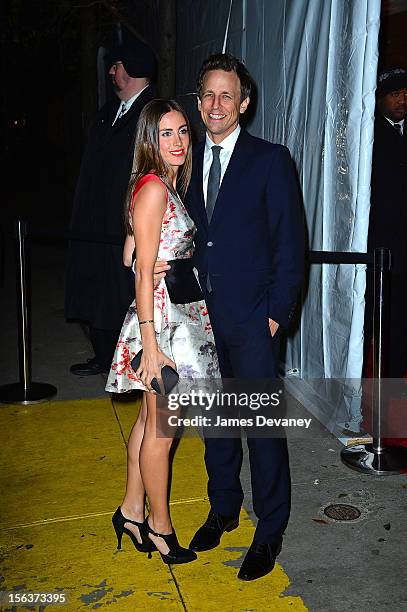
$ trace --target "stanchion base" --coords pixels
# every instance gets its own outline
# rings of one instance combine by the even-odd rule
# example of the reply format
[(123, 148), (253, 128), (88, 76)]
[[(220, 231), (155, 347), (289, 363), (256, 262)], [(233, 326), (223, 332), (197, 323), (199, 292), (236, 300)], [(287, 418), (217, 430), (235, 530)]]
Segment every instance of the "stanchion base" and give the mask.
[(24, 389), (23, 383), (17, 383), (5, 385), (0, 387), (0, 403), (11, 404), (20, 404), (24, 405), (40, 403), (49, 399), (57, 394), (57, 388), (52, 385), (45, 383), (37, 383), (33, 382), (28, 390)]
[(341, 452), (341, 459), (345, 465), (354, 470), (368, 474), (376, 475), (399, 474), (407, 471), (407, 448), (399, 446), (387, 446), (380, 454), (373, 451), (372, 443), (363, 445), (357, 445), (343, 448)]

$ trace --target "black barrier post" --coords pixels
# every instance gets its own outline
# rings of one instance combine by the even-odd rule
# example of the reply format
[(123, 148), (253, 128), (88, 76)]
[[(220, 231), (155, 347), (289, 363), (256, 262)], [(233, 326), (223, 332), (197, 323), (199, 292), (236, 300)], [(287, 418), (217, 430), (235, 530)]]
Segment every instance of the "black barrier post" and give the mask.
[(18, 333), (19, 363), (20, 382), (6, 385), (0, 387), (0, 402), (10, 404), (30, 404), (39, 403), (52, 397), (57, 393), (56, 387), (46, 383), (36, 383), (31, 381), (31, 353), (30, 330), (30, 314), (28, 304), (28, 292), (26, 250), (26, 240), (27, 234), (25, 221), (16, 220), (16, 272)]
[(388, 395), (384, 393), (385, 380), (384, 375), (385, 349), (384, 342), (388, 320), (389, 292), (389, 283), (391, 260), (389, 249), (377, 248), (374, 252), (374, 302), (373, 325), (373, 377), (372, 430), (373, 440), (372, 444), (355, 445), (341, 450), (341, 460), (350, 468), (369, 474), (375, 475), (398, 474), (407, 470), (407, 448), (399, 446), (384, 446), (382, 438), (382, 424), (383, 414), (386, 410)]
[(31, 385), (31, 348), (30, 325), (28, 309), (27, 297), (27, 277), (26, 242), (27, 230), (25, 222), (20, 220), (16, 222), (17, 248), (17, 276), (16, 283), (18, 312), (17, 316), (19, 345), (19, 365), (20, 381), (23, 387), (25, 393), (27, 393)]

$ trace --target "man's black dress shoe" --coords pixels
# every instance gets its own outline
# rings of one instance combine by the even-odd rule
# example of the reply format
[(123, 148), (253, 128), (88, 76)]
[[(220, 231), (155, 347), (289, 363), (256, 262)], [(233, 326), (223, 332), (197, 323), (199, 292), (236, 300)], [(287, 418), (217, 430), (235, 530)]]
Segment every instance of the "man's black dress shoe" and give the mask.
[(282, 544), (282, 539), (280, 538), (275, 544), (261, 543), (253, 542), (246, 555), (238, 574), (238, 578), (242, 580), (248, 581), (257, 579), (271, 572), (274, 567), (277, 555), (281, 552)]
[(96, 375), (102, 373), (107, 373), (108, 370), (104, 367), (98, 362), (96, 357), (93, 358), (84, 363), (75, 364), (70, 367), (70, 372), (75, 375), (80, 376), (89, 376)]
[(221, 537), (224, 531), (230, 532), (238, 527), (239, 523), (239, 517), (225, 517), (210, 510), (206, 521), (198, 530), (191, 541), (189, 548), (194, 551), (199, 552), (210, 550), (219, 545)]

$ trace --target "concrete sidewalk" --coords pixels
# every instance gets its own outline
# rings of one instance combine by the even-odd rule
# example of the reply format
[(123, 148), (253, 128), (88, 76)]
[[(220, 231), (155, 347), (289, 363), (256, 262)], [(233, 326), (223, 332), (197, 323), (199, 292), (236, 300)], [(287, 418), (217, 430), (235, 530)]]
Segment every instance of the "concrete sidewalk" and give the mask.
[[(341, 443), (316, 423), (312, 435), (298, 438), (288, 432), (292, 475), (292, 514), (277, 568), (267, 577), (249, 584), (237, 582), (236, 571), (252, 538), (254, 517), (250, 501), (250, 481), (246, 456), (241, 476), (246, 496), (239, 529), (225, 536), (218, 550), (201, 554), (197, 562), (168, 571), (156, 555), (150, 560), (136, 552), (127, 538), (122, 552), (116, 551), (110, 516), (121, 500), (125, 474), (125, 440), (136, 414), (136, 405), (127, 402), (116, 404), (105, 394), (103, 376), (80, 379), (69, 374), (69, 366), (92, 355), (81, 326), (64, 322), (63, 304), (65, 249), (47, 245), (32, 245), (33, 380), (55, 384), (59, 390), (54, 402), (28, 407), (0, 406), (2, 518), (1, 523), (2, 589), (19, 586), (28, 590), (41, 587), (68, 589), (69, 603), (61, 610), (92, 609), (112, 605), (119, 610), (157, 609), (212, 610), (306, 610), (328, 612), (358, 609), (364, 612), (407, 610), (407, 595), (404, 576), (407, 572), (405, 547), (407, 476), (370, 477), (351, 471), (340, 462)], [(207, 511), (201, 441), (197, 438), (185, 438), (176, 453), (171, 497), (173, 518), (181, 541), (185, 544)], [(14, 272), (12, 258), (7, 259), (5, 287), (0, 291), (4, 314), (1, 319), (1, 384), (18, 381)], [(340, 502), (356, 506), (362, 514), (356, 521), (338, 522), (328, 519), (322, 511), (328, 504)]]

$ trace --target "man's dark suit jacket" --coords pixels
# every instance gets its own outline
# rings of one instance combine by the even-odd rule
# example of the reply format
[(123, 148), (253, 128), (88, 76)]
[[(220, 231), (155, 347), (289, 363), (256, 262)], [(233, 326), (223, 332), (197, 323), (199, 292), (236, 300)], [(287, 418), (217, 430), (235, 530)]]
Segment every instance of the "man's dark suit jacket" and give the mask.
[(400, 274), (406, 274), (407, 252), (407, 243), (405, 235), (407, 216), (407, 119), (404, 125), (404, 133), (401, 137), (392, 125), (382, 115), (378, 114), (375, 121), (372, 168), (371, 199), (371, 205), (369, 229), (369, 248), (384, 246), (391, 249), (393, 258), (393, 272)]
[(195, 147), (193, 159), (193, 174), (186, 201), (188, 210), (197, 227), (196, 239), (195, 264), (204, 285), (208, 273), (216, 301), (223, 304), (225, 313), (233, 322), (244, 322), (260, 307), (268, 317), (286, 328), (293, 314), (303, 276), (304, 230), (297, 181), (288, 148), (251, 136), (242, 128), (221, 185), (211, 221), (208, 225), (202, 186), (203, 160), (205, 141)]
[[(385, 369), (388, 377), (395, 378), (402, 377), (407, 371), (407, 320), (405, 315), (407, 308), (407, 286), (406, 282), (407, 264), (407, 242), (406, 238), (407, 218), (407, 119), (405, 119), (403, 136), (399, 135), (394, 127), (377, 111), (374, 135), (373, 152), (368, 246), (369, 250), (379, 247), (390, 248), (392, 257), (390, 308), (390, 323), (389, 336), (386, 340), (388, 355), (387, 365)], [(372, 327), (373, 309), (373, 272), (368, 268), (365, 317), (365, 363), (366, 363), (373, 331)]]
[[(136, 99), (129, 110), (112, 126), (120, 102), (118, 98), (107, 104), (99, 111), (91, 128), (83, 157), (74, 200), (70, 230), (98, 235), (99, 240), (108, 240), (110, 236), (124, 236), (123, 209), (132, 167), (136, 129), (140, 113), (144, 107), (155, 95), (150, 85)], [(119, 244), (115, 245), (79, 241), (70, 243), (66, 289), (65, 310), (67, 318), (87, 321), (92, 327), (107, 330), (120, 330), (129, 305), (134, 298), (134, 275), (122, 262), (123, 247)]]

